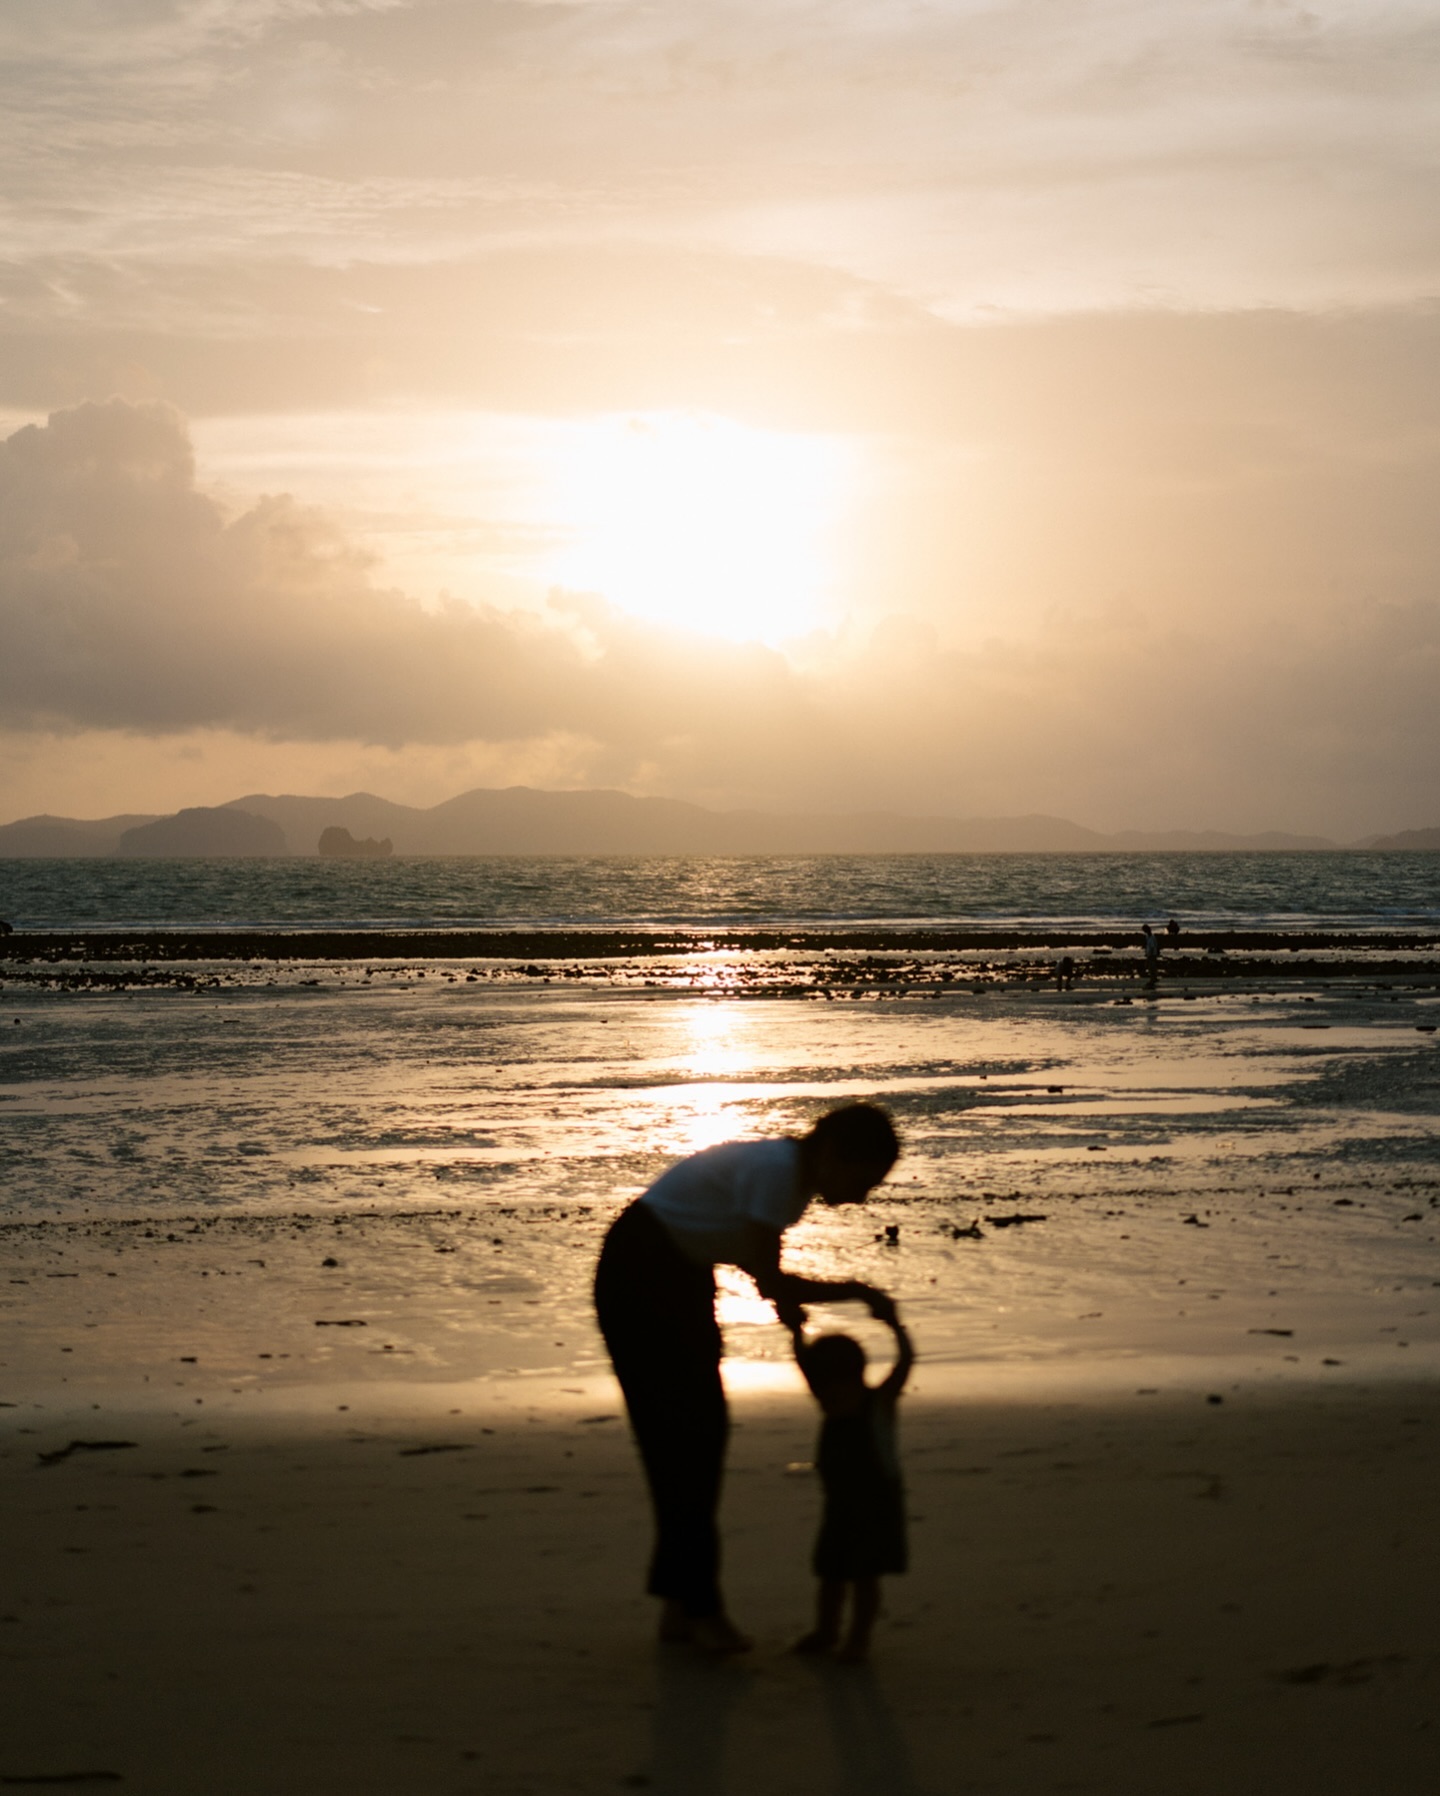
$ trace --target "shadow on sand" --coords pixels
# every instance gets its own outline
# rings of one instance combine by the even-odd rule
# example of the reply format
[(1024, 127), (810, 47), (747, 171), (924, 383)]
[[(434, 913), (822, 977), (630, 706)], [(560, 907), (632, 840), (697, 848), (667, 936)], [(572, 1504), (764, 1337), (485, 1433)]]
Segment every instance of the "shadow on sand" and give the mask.
[(756, 1760), (768, 1757), (758, 1739), (731, 1740), (732, 1734), (762, 1734), (779, 1725), (787, 1735), (784, 1761), (809, 1742), (813, 1789), (824, 1789), (825, 1759), (829, 1758), (834, 1796), (924, 1796), (911, 1768), (907, 1747), (887, 1700), (871, 1669), (806, 1660), (807, 1679), (787, 1693), (795, 1706), (793, 1733), (773, 1711), (776, 1686), (741, 1663), (717, 1664), (666, 1654), (658, 1666), (651, 1760), (645, 1786), (657, 1796), (727, 1796), (727, 1792), (759, 1790), (768, 1782)]

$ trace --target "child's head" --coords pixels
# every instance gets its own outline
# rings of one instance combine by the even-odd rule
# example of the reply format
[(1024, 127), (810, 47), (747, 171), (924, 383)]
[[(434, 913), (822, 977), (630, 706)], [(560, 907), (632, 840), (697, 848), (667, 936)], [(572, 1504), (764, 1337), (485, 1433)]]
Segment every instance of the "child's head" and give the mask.
[(852, 1103), (828, 1112), (817, 1121), (801, 1144), (808, 1162), (811, 1187), (829, 1206), (863, 1202), (871, 1189), (882, 1181), (899, 1156), (899, 1141), (889, 1116), (882, 1108), (866, 1103)]
[(864, 1386), (867, 1361), (865, 1351), (860, 1342), (848, 1335), (836, 1333), (819, 1336), (809, 1343), (805, 1350), (805, 1367), (812, 1385), (820, 1396)]

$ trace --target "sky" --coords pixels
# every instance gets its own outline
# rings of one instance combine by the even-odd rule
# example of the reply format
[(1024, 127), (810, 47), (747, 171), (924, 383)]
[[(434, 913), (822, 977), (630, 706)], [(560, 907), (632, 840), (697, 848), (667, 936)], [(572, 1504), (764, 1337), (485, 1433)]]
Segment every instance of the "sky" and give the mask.
[(424, 805), (474, 785), (614, 786), (720, 806), (981, 816), (1050, 812), (1098, 828), (1284, 829), (1342, 838), (1440, 822), (1440, 0), (5, 0), (0, 35), (0, 818), (164, 810), (258, 791), (372, 792)]

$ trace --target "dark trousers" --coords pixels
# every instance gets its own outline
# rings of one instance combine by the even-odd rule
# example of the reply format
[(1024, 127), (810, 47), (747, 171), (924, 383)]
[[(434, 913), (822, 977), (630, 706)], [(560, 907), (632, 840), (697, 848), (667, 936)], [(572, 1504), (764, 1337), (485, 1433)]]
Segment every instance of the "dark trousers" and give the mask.
[(654, 1511), (656, 1538), (647, 1587), (650, 1594), (677, 1601), (691, 1618), (720, 1612), (718, 1509), (729, 1416), (720, 1376), (721, 1338), (714, 1314), (714, 1271), (687, 1260), (649, 1208), (634, 1202), (613, 1223), (602, 1249), (594, 1283), (597, 1316), (625, 1401), (646, 1474)]

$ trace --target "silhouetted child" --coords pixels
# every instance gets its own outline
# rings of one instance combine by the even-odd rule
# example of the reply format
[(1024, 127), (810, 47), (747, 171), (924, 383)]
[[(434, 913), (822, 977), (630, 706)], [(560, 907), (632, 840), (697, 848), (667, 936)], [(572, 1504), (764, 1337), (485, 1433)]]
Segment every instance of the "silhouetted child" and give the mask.
[[(846, 1334), (828, 1334), (807, 1342), (799, 1326), (791, 1326), (797, 1361), (824, 1414), (816, 1459), (824, 1490), (824, 1512), (812, 1559), (819, 1583), (815, 1629), (797, 1643), (796, 1651), (821, 1653), (839, 1648), (837, 1657), (849, 1663), (864, 1661), (879, 1605), (879, 1576), (907, 1570), (904, 1494), (896, 1450), (896, 1406), (915, 1359), (908, 1333), (893, 1312), (884, 1319), (895, 1335), (899, 1354), (889, 1375), (873, 1388), (866, 1383), (866, 1355), (860, 1343)], [(841, 1641), (847, 1592), (852, 1596), (849, 1626)]]

